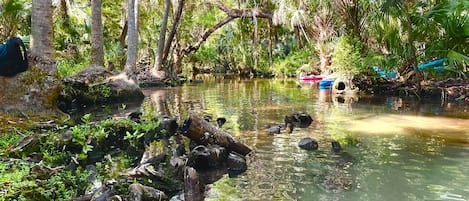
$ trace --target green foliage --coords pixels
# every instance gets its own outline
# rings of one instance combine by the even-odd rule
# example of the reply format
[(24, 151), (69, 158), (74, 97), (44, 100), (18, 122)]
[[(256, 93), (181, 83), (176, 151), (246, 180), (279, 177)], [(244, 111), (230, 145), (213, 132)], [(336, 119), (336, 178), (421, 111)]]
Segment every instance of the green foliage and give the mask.
[(60, 77), (67, 77), (72, 76), (74, 75), (88, 66), (89, 66), (89, 61), (81, 61), (73, 59), (67, 58), (58, 58), (57, 61), (57, 67), (58, 73)]
[(331, 69), (340, 74), (350, 75), (354, 75), (358, 74), (364, 70), (363, 59), (360, 52), (362, 48), (361, 43), (357, 40), (347, 36), (342, 36), (337, 43), (332, 57), (332, 62)]
[(311, 54), (311, 51), (307, 49), (303, 49), (305, 50), (300, 50), (292, 52), (292, 54), (290, 54), (283, 59), (281, 60), (276, 60), (274, 63), (272, 70), (275, 76), (278, 77), (292, 77), (296, 76), (296, 72), (298, 68), (299, 68), (303, 65), (309, 63), (309, 58)]
[(9, 146), (14, 143), (18, 141), (22, 136), (15, 132), (13, 132), (9, 131), (11, 132), (6, 132), (1, 134), (0, 137), (0, 154)]
[(109, 42), (105, 42), (105, 49), (104, 47), (105, 53), (105, 62), (106, 60), (105, 66), (106, 64), (110, 65), (108, 66), (110, 69), (112, 64), (116, 70), (122, 70), (125, 63), (125, 52), (118, 41), (107, 41)]
[(22, 161), (5, 161), (1, 160), (0, 163), (0, 184), (1, 188), (0, 193), (0, 200), (3, 201), (16, 199), (19, 200), (29, 200), (21, 193), (26, 189), (31, 189), (37, 186), (35, 180), (31, 180), (25, 179), (25, 177), (29, 175), (30, 164)]
[(111, 96), (111, 91), (110, 87), (106, 85), (101, 85), (95, 85), (90, 87), (89, 89), (89, 93), (96, 97), (96, 101), (97, 100), (104, 97), (105, 98), (107, 98)]
[(30, 20), (31, 10), (31, 2), (24, 0), (4, 0), (0, 2), (0, 41), (5, 41), (9, 37), (20, 35), (29, 35)]
[(90, 174), (90, 172), (81, 168), (72, 171), (68, 170), (62, 171), (60, 173), (52, 175), (40, 186), (35, 189), (40, 193), (42, 200), (70, 200), (78, 196), (78, 191), (84, 191), (88, 184), (87, 180)]
[(450, 51), (449, 51), (447, 56), (448, 60), (448, 65), (445, 69), (461, 77), (467, 78), (466, 75), (467, 72), (465, 71), (463, 67), (465, 67), (469, 66), (469, 57), (467, 56), (452, 50)]
[(0, 184), (2, 187), (0, 191), (0, 200), (35, 200), (39, 201), (58, 200), (69, 200), (75, 198), (80, 193), (82, 193), (87, 186), (87, 179), (89, 175), (89, 172), (80, 168), (73, 170), (51, 171), (51, 174), (39, 175), (31, 172), (31, 168), (35, 166), (39, 168), (49, 168), (42, 164), (32, 164), (24, 161), (11, 159), (10, 161), (0, 161)]
[[(0, 201), (5, 200), (69, 200), (83, 194), (88, 185), (89, 181), (87, 181), (90, 172), (79, 167), (63, 169), (62, 163), (70, 162), (71, 158), (76, 159), (80, 162), (87, 159), (89, 154), (97, 148), (91, 145), (95, 141), (99, 145), (110, 136), (120, 138), (119, 140), (125, 140), (132, 144), (143, 148), (143, 145), (137, 144), (146, 133), (154, 133), (161, 136), (161, 132), (157, 133), (159, 125), (157, 121), (144, 121), (137, 123), (128, 119), (110, 119), (100, 122), (93, 122), (92, 114), (86, 114), (81, 119), (82, 122), (72, 127), (64, 127), (59, 130), (52, 131), (40, 138), (37, 151), (32, 154), (42, 156), (42, 162), (35, 164), (18, 159), (0, 159)], [(126, 155), (128, 153), (122, 152), (123, 156), (116, 156), (106, 155), (101, 162), (95, 164), (101, 172), (103, 178), (115, 178), (121, 174), (122, 170), (130, 167), (131, 162), (137, 159)], [(0, 143), (2, 149), (18, 139), (22, 136), (13, 132), (6, 133), (0, 137)], [(40, 174), (32, 173), (31, 168), (35, 166), (48, 171), (44, 174), (39, 170)], [(61, 139), (67, 139), (68, 134), (72, 135), (71, 141)], [(113, 161), (110, 157), (116, 157), (118, 162)], [(51, 167), (58, 166), (56, 171)], [(122, 131), (125, 131), (125, 135), (122, 135)]]

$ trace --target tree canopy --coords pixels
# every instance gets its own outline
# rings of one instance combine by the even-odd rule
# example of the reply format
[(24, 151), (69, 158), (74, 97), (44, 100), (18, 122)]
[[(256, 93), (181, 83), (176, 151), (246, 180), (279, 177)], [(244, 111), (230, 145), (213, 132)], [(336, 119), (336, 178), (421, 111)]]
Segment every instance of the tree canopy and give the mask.
[[(423, 1), (418, 0), (408, 1), (384, 0), (373, 1), (355, 0), (311, 1), (287, 1), (271, 0), (251, 1), (215, 0), (199, 2), (195, 1), (166, 1), (142, 0), (138, 3), (137, 19), (138, 24), (137, 61), (146, 60), (169, 76), (173, 76), (206, 70), (216, 73), (236, 73), (250, 75), (271, 75), (279, 77), (296, 76), (303, 73), (328, 73), (335, 72), (348, 74), (370, 71), (372, 66), (403, 72), (414, 69), (416, 65), (440, 58), (448, 58), (445, 72), (440, 76), (465, 76), (469, 58), (469, 22), (469, 4), (465, 0)], [(62, 0), (53, 2), (54, 15), (53, 19), (54, 35), (53, 41), (59, 74), (63, 76), (71, 75), (92, 63), (93, 59), (92, 52), (94, 43), (92, 39), (93, 28), (92, 17), (92, 1), (75, 0), (77, 1)], [(104, 41), (104, 66), (114, 69), (123, 69), (126, 63), (126, 51), (134, 47), (126, 42), (129, 21), (127, 13), (129, 2), (121, 0), (102, 0), (102, 29)], [(4, 41), (11, 36), (21, 36), (27, 39), (30, 33), (31, 2), (20, 0), (6, 0), (0, 3), (0, 39)], [(344, 64), (350, 65), (346, 68), (338, 67)], [(136, 72), (142, 67), (137, 65)]]

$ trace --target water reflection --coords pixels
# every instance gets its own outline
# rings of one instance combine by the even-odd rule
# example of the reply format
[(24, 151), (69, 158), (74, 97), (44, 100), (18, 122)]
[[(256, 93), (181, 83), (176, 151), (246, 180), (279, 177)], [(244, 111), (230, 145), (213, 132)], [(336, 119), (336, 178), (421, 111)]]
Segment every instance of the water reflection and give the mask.
[[(214, 80), (210, 82), (188, 85), (178, 88), (159, 89), (146, 91), (147, 99), (144, 104), (146, 113), (168, 114), (182, 118), (187, 117), (188, 111), (204, 114), (209, 114), (213, 117), (225, 117), (227, 121), (226, 129), (254, 150), (249, 159), (248, 170), (243, 174), (231, 179), (226, 175), (212, 185), (207, 200), (449, 200), (448, 195), (453, 195), (457, 198), (468, 200), (469, 195), (469, 164), (469, 117), (466, 106), (437, 102), (425, 102), (408, 99), (396, 98), (341, 97), (332, 95), (328, 90), (318, 90), (316, 85), (306, 84), (297, 87), (298, 83), (293, 80)], [(300, 111), (310, 113), (315, 121), (310, 127), (296, 130), (291, 134), (265, 135), (265, 126), (274, 123), (282, 123), (285, 115)], [(298, 141), (305, 137), (312, 137), (319, 141), (319, 150), (313, 153), (297, 148)], [(345, 150), (338, 154), (331, 152), (330, 147), (331, 140), (338, 140)]]

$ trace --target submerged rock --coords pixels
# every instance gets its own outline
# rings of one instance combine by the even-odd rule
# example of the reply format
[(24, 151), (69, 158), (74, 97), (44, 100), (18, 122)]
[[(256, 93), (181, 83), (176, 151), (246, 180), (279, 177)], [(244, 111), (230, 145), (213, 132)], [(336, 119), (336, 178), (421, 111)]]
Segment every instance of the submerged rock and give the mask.
[(216, 120), (218, 127), (221, 128), (226, 122), (226, 118), (222, 117), (218, 117)]
[(340, 152), (342, 148), (341, 147), (340, 143), (337, 141), (332, 141), (331, 143), (332, 151), (336, 153)]
[(294, 114), (287, 116), (286, 115), (284, 120), (286, 128), (287, 127), (289, 123), (295, 127), (302, 128), (306, 128), (311, 125), (311, 124), (313, 121), (312, 117), (309, 114), (305, 113), (294, 113)]
[(309, 137), (301, 139), (298, 145), (301, 148), (307, 150), (317, 150), (318, 148), (318, 142), (315, 140)]
[(267, 133), (270, 134), (280, 134), (281, 130), (281, 126), (277, 125), (273, 125), (275, 126), (272, 126), (267, 129)]

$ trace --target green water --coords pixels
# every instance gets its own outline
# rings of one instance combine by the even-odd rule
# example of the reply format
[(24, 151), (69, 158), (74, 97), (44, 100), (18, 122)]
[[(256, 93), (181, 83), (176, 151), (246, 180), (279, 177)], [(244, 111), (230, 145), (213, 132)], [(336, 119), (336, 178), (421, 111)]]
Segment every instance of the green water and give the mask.
[[(206, 200), (458, 200), (469, 200), (469, 107), (455, 104), (442, 103), (438, 100), (417, 101), (410, 99), (388, 98), (343, 98), (331, 96), (327, 91), (319, 91), (316, 85), (299, 83), (295, 80), (217, 80), (213, 79), (197, 85), (187, 85), (176, 88), (145, 90), (146, 98), (142, 107), (155, 113), (168, 113), (183, 120), (189, 112), (227, 118), (227, 123), (223, 128), (254, 150), (248, 158), (248, 171), (234, 178), (224, 177), (210, 186)], [(265, 132), (267, 124), (282, 123), (284, 116), (294, 112), (307, 112), (314, 118), (313, 124), (307, 128), (296, 128), (292, 134), (283, 134), (269, 135)], [(306, 151), (298, 148), (297, 144), (303, 137), (312, 137), (319, 141), (319, 151)], [(336, 155), (330, 151), (330, 143), (332, 139), (340, 142), (344, 150)]]

